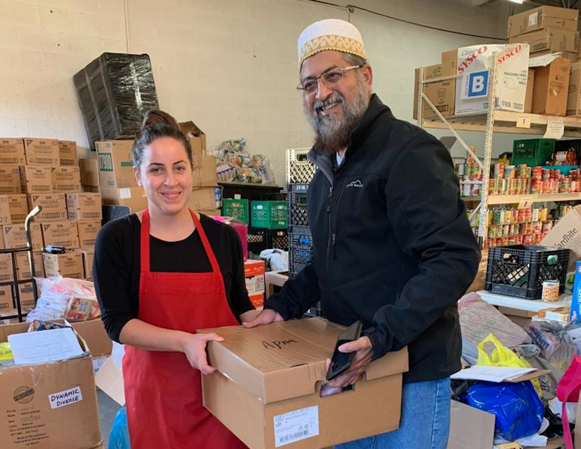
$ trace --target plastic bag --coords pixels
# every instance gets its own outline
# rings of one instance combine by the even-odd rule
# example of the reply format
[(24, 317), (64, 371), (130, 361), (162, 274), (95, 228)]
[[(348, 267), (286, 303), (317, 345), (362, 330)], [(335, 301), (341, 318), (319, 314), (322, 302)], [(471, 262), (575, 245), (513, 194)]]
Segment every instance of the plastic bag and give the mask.
[[(526, 368), (530, 368), (531, 365), (508, 348), (503, 345), (493, 334), (489, 334), (478, 346), (478, 359), (476, 365), (487, 366), (515, 367)], [(533, 379), (532, 382), (539, 396), (542, 396), (542, 391), (538, 379)], [(486, 347), (491, 347), (493, 348), (490, 354), (486, 351)]]
[(573, 357), (577, 351), (576, 346), (567, 332), (571, 325), (563, 326), (561, 323), (552, 321), (542, 321), (540, 322), (532, 322), (526, 329), (533, 341), (541, 350), (541, 356), (547, 360), (550, 364), (563, 371), (565, 371), (569, 366)]
[(479, 382), (470, 387), (466, 396), (466, 404), (495, 415), (495, 428), (497, 433), (508, 442), (537, 433), (541, 426), (544, 413), (544, 406), (530, 381), (516, 383), (504, 382), (499, 383)]
[(533, 367), (542, 370), (548, 370), (551, 372), (537, 378), (539, 382), (542, 392), (542, 399), (549, 401), (555, 397), (557, 385), (563, 374), (563, 372), (546, 361), (540, 354), (541, 352), (539, 347), (533, 344), (523, 345), (515, 348), (516, 353)]
[(509, 348), (513, 348), (531, 342), (531, 338), (524, 329), (517, 325), (491, 305), (482, 300), (478, 294), (474, 293), (470, 293), (462, 297), (458, 303), (458, 309), (461, 327), (462, 336), (476, 344), (480, 342), (491, 333), (496, 336), (501, 343)]
[(126, 406), (120, 408), (115, 417), (114, 420), (111, 432), (110, 432), (108, 449), (130, 449), (131, 446), (128, 428), (127, 419)]
[(8, 360), (13, 359), (13, 356), (12, 351), (9, 345), (10, 344), (6, 342), (2, 342), (1, 344), (0, 342), (0, 361)]
[(270, 271), (284, 271), (288, 270), (288, 252), (280, 249), (266, 249), (266, 250), (261, 251), (259, 258), (268, 260)]

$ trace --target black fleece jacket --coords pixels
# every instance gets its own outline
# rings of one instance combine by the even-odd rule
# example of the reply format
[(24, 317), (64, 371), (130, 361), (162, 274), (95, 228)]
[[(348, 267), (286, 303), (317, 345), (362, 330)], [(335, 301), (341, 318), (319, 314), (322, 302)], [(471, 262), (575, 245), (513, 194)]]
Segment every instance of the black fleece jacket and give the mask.
[(460, 369), (461, 341), (457, 303), (475, 277), (480, 257), (479, 247), (471, 231), (449, 152), (436, 138), (417, 127), (395, 118), (388, 107), (374, 94), (369, 107), (353, 134), (343, 163), (335, 170), (330, 157), (312, 149), (308, 157), (318, 168), (309, 188), (307, 201), (308, 217), (313, 239), (313, 254), (311, 262), (277, 294), (268, 299), (265, 307), (276, 310), (286, 319), (298, 318), (320, 299), (327, 319), (345, 325), (362, 320), (366, 334), (371, 340), (375, 358), (408, 345), (411, 369), (404, 377), (404, 382), (428, 381), (446, 377)]

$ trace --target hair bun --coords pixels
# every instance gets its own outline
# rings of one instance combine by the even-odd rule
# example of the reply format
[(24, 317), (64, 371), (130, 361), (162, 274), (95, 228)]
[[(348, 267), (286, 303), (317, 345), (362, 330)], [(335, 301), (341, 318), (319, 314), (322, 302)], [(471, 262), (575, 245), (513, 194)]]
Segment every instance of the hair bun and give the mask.
[(161, 110), (149, 110), (145, 115), (141, 125), (141, 131), (147, 128), (151, 128), (157, 125), (163, 125), (179, 131), (181, 130), (175, 118), (169, 114)]

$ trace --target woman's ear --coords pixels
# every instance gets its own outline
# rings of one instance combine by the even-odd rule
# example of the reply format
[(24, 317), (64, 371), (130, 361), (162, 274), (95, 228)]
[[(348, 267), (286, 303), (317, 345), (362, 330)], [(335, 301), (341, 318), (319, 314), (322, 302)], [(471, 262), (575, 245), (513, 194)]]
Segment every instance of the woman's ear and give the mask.
[(136, 167), (134, 165), (133, 170), (137, 185), (140, 187), (143, 187), (140, 177), (140, 170)]

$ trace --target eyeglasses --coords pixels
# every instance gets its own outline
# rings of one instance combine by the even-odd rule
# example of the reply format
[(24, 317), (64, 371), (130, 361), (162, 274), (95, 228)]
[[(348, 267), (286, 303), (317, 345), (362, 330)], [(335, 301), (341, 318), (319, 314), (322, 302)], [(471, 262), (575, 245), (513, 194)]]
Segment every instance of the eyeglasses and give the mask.
[(341, 80), (346, 72), (363, 67), (363, 65), (356, 65), (354, 66), (335, 68), (330, 69), (319, 76), (314, 78), (308, 78), (303, 81), (299, 83), (296, 89), (310, 94), (316, 91), (318, 87), (318, 80), (321, 79), (324, 85), (328, 88), (330, 88)]

